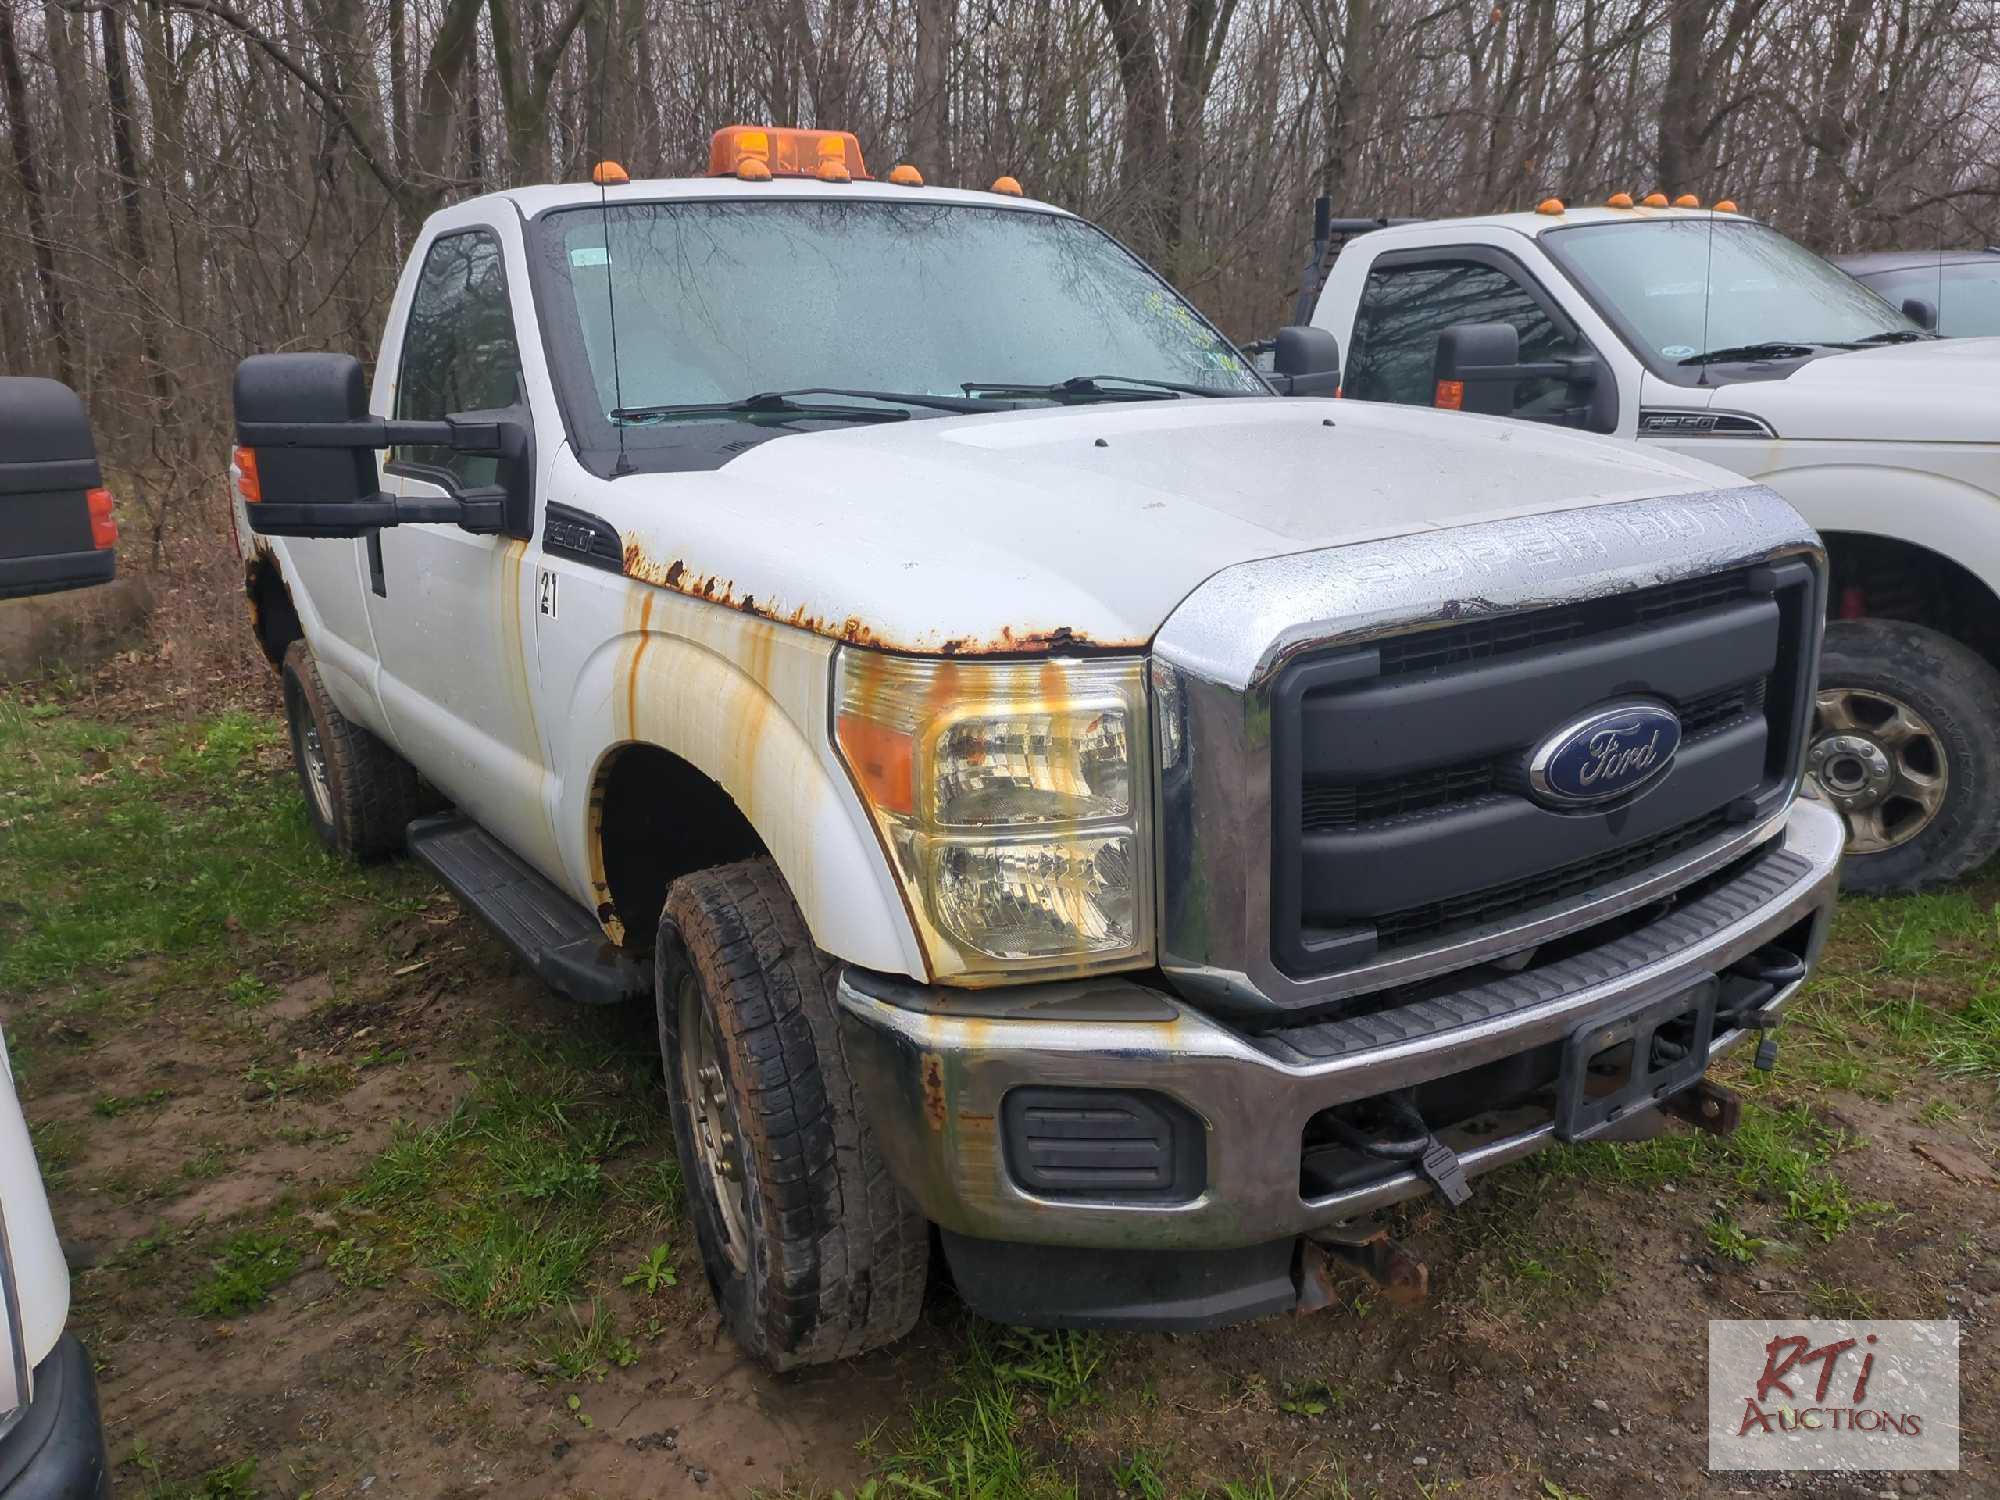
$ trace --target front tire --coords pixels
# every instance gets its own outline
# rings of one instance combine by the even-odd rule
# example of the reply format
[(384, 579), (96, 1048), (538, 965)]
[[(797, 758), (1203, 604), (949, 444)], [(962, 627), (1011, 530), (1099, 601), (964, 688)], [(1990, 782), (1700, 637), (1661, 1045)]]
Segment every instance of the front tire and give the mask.
[(817, 949), (775, 865), (767, 857), (700, 871), (674, 881), (661, 918), (655, 957), (659, 1036), (679, 1160), (699, 1248), (724, 1324), (745, 1349), (776, 1371), (847, 1358), (901, 1339), (920, 1314), (928, 1266), (928, 1224), (897, 1188), (874, 1142), (846, 1065), (835, 993), (837, 964)]
[(1933, 629), (1901, 622), (1865, 619), (1827, 625), (1807, 772), (1848, 827), (1842, 882), (1844, 889), (1865, 893), (1903, 892), (1948, 881), (1987, 861), (2000, 847), (2000, 672), (1969, 648)]
[(309, 647), (302, 638), (291, 643), (283, 659), (282, 686), (292, 750), (311, 824), (328, 850), (356, 860), (379, 857), (402, 848), (409, 823), (422, 809), (425, 801), (415, 769), (377, 736), (346, 718), (328, 695)]

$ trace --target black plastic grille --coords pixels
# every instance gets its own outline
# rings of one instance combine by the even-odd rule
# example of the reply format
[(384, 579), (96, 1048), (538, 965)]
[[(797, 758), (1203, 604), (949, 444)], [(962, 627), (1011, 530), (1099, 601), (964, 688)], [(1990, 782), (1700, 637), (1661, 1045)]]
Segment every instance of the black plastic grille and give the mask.
[[(1521, 752), (1370, 781), (1343, 782), (1321, 777), (1307, 777), (1302, 794), (1303, 829), (1307, 832), (1323, 832), (1465, 804), (1506, 789), (1519, 775)], [(1761, 678), (1676, 703), (1684, 741), (1691, 742), (1762, 710), (1768, 684)]]
[[(1648, 869), (1779, 808), (1797, 774), (1802, 727), (1811, 710), (1812, 636), (1823, 602), (1818, 571), (1805, 559), (1791, 560), (1515, 614), (1484, 616), (1303, 659), (1288, 667), (1273, 693), (1273, 957), (1283, 971), (1302, 977), (1352, 967), (1382, 953), (1419, 951), (1465, 929), (1534, 913)], [(1627, 694), (1671, 702), (1682, 721), (1682, 741), (1673, 768), (1638, 798), (1598, 810), (1552, 809), (1527, 796), (1526, 753), (1564, 719)], [(1422, 765), (1423, 757), (1454, 745), (1463, 759)]]
[(1542, 873), (1528, 879), (1413, 908), (1385, 914), (1375, 919), (1377, 942), (1384, 951), (1406, 946), (1428, 936), (1494, 921), (1519, 912), (1579, 896), (1602, 884), (1634, 874), (1716, 836), (1730, 824), (1725, 812), (1717, 812), (1645, 841), (1629, 845), (1612, 853)]

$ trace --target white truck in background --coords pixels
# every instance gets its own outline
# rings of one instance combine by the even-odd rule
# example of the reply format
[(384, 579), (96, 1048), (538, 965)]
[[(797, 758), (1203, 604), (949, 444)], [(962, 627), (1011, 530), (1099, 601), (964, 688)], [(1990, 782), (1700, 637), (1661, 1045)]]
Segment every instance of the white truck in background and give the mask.
[(1847, 889), (1884, 892), (1951, 880), (2000, 850), (2000, 339), (1937, 339), (1914, 318), (1783, 235), (1722, 205), (1713, 211), (1617, 197), (1609, 207), (1571, 210), (1550, 199), (1536, 211), (1432, 221), (1320, 220), (1343, 244), (1310, 318), (1339, 341), (1345, 398), (1505, 416), (1590, 431), (1700, 458), (1767, 485), (1790, 501), (1824, 538), (1831, 566), (1827, 629), (1808, 772), (1846, 821), (1849, 842), (1843, 877)]

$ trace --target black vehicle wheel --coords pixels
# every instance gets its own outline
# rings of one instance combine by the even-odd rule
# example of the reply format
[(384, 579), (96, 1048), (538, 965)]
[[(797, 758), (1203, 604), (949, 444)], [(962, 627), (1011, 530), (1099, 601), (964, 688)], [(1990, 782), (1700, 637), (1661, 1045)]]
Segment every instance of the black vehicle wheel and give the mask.
[(2000, 841), (2000, 672), (1961, 643), (1927, 627), (1882, 620), (1834, 621), (1827, 629), (1806, 771), (1848, 826), (1842, 886), (1851, 891), (1875, 893), (1909, 890), (1954, 879), (1994, 855)]
[(696, 872), (675, 881), (668, 894), (656, 946), (656, 996), (660, 1044), (685, 1189), (703, 1261), (726, 1327), (744, 1348), (776, 1371), (845, 1358), (901, 1339), (920, 1314), (928, 1266), (928, 1225), (895, 1185), (862, 1114), (841, 1043), (835, 991), (837, 964), (816, 947), (774, 863), (758, 859)]
[(402, 848), (407, 826), (423, 807), (425, 796), (414, 769), (376, 735), (346, 719), (328, 696), (309, 647), (302, 639), (290, 643), (283, 660), (282, 683), (291, 744), (310, 820), (322, 841), (331, 851), (355, 859), (374, 858)]

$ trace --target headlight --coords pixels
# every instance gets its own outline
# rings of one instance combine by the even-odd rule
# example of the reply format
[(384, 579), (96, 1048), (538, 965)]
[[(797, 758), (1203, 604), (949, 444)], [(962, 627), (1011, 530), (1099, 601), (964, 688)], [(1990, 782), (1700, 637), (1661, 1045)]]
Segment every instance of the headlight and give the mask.
[(1133, 966), (1151, 959), (1152, 881), (1148, 817), (1147, 724), (1142, 658), (989, 662), (908, 658), (843, 647), (836, 660), (834, 700), (836, 743), (895, 860), (936, 977), (975, 984), (1022, 971), (1045, 976)]

